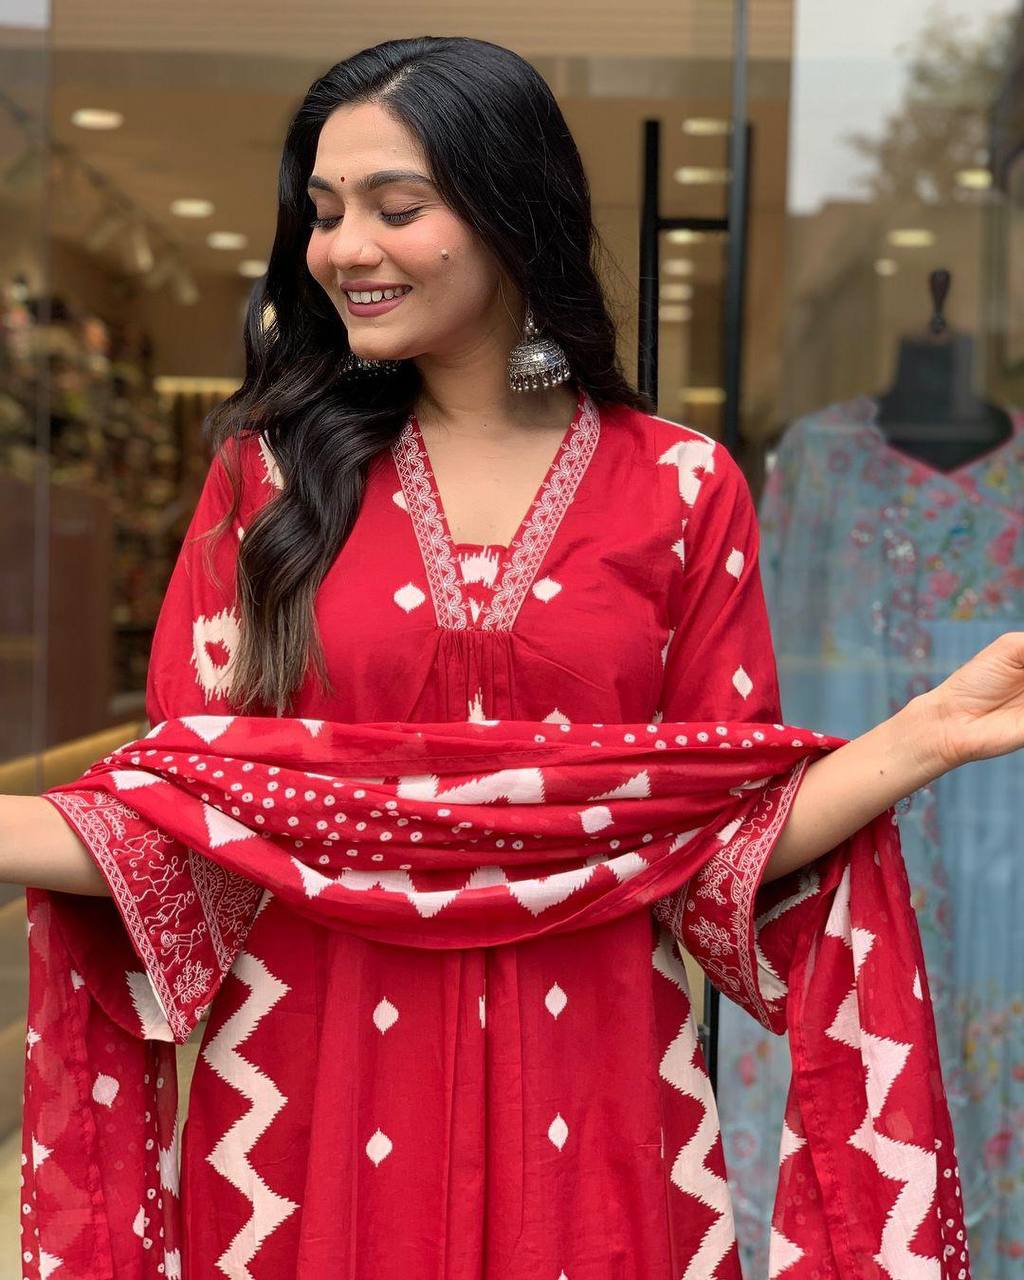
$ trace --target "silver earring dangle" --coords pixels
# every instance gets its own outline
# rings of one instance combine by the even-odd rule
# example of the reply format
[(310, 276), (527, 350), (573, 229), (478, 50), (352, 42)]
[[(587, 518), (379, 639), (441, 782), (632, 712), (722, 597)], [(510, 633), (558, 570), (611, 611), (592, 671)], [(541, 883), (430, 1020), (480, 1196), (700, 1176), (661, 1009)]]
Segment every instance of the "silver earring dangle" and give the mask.
[(541, 336), (533, 316), (532, 310), (528, 304), (526, 309), (522, 341), (510, 350), (508, 361), (508, 382), (512, 390), (521, 392), (553, 387), (566, 381), (572, 376), (564, 349), (551, 338)]

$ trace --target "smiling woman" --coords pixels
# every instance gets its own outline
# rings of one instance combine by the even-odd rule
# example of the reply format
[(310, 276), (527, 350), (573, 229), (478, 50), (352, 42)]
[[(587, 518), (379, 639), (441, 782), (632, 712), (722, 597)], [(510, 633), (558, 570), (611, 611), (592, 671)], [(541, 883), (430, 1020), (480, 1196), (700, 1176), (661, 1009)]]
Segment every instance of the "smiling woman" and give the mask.
[[(936, 772), (1024, 742), (1024, 634), (1006, 635), (948, 681), (851, 744), (784, 723), (759, 568), (757, 515), (741, 469), (717, 441), (659, 415), (624, 377), (599, 276), (589, 183), (552, 91), (521, 56), (479, 39), (426, 37), (385, 43), (341, 61), (312, 84), (284, 140), (274, 250), (247, 317), (245, 384), (211, 418), (214, 456), (159, 615), (147, 679), (149, 732), (38, 799), (49, 819), (0, 842), (0, 873), (47, 877), (28, 892), (31, 957), (23, 1212), (35, 1231), (40, 1276), (284, 1280), (680, 1280), (740, 1280), (739, 1258), (715, 1101), (696, 1034), (680, 940), (735, 1005), (794, 1046), (794, 1074), (781, 1140), (771, 1273), (790, 1279), (967, 1275), (959, 1181), (920, 943), (890, 803)], [(208, 1016), (189, 1101), (178, 1202), (174, 1049)], [(93, 858), (110, 896), (84, 877), (81, 849), (54, 873), (53, 809)], [(558, 372), (532, 389), (511, 357), (547, 342)]]

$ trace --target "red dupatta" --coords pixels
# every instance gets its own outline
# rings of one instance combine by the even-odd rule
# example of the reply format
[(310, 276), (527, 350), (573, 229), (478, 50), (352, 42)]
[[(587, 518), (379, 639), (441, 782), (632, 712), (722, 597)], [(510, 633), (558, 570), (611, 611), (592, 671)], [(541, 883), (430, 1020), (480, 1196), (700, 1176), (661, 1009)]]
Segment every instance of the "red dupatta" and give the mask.
[[(185, 1041), (236, 958), (267, 891), (319, 923), (411, 949), (494, 946), (551, 932), (575, 949), (581, 930), (600, 929), (626, 913), (653, 908), (667, 924), (683, 919), (688, 881), (721, 849), (774, 844), (807, 762), (842, 743), (782, 726), (735, 724), (543, 725), (520, 721), (364, 725), (262, 717), (189, 716), (161, 723), (47, 796), (84, 835), (108, 881), (131, 942), (94, 930), (104, 899), (74, 899), (75, 913), (55, 919), (54, 902), (71, 896), (28, 890), (31, 970), (25, 1106), (24, 1274), (94, 1280), (180, 1275), (175, 1123), (177, 1100), (173, 1043)], [(787, 918), (785, 942), (771, 944), (772, 921), (764, 921), (746, 962), (764, 970), (768, 1024), (790, 1034), (794, 1073), (781, 1144), (780, 1185), (774, 1216), (773, 1277), (963, 1277), (969, 1273), (958, 1180), (921, 949), (893, 815), (887, 812), (817, 864), (799, 903), (778, 903), (774, 915)], [(701, 1238), (706, 1267), (685, 1274), (713, 1276), (728, 1251), (731, 1218), (725, 1216)], [(675, 1155), (673, 1178), (682, 1188), (708, 1174), (697, 1135)], [(591, 971), (596, 989), (613, 976)], [(387, 867), (370, 861), (386, 848)]]

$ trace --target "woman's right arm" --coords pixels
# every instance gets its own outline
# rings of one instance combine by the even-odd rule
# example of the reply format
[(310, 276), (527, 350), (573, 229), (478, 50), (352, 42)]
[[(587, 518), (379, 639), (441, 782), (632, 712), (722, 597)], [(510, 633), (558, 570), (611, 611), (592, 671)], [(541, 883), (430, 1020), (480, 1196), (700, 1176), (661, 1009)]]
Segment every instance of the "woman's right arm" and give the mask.
[(0, 795), (0, 882), (91, 896), (111, 896), (109, 887), (89, 851), (55, 806), (41, 796)]

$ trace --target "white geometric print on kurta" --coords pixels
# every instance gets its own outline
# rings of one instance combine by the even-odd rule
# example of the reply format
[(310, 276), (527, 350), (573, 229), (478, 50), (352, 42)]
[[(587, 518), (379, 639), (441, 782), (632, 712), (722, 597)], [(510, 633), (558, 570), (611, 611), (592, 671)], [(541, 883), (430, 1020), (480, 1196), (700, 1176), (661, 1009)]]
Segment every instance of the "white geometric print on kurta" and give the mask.
[(732, 684), (745, 700), (749, 695), (753, 688), (753, 683), (745, 670), (741, 665), (735, 671), (732, 678)]
[(365, 1152), (376, 1167), (389, 1155), (393, 1148), (390, 1138), (378, 1128), (366, 1144)]
[(195, 619), (192, 625), (192, 663), (198, 683), (203, 690), (206, 700), (226, 693), (230, 683), (231, 669), (240, 641), (240, 624), (232, 608), (226, 608), (209, 618), (201, 615)]
[(688, 520), (684, 518), (681, 523), (681, 527), (680, 536), (675, 543), (672, 544), (672, 549), (678, 556), (683, 567), (685, 567), (686, 560), (685, 555), (685, 545), (684, 536)]
[(263, 459), (265, 472), (265, 482), (278, 489), (284, 489), (284, 480), (281, 470), (262, 433), (257, 437)]
[(567, 716), (556, 707), (545, 717), (541, 723), (556, 723), (560, 724), (571, 725), (571, 722)]
[(699, 494), (703, 475), (714, 473), (714, 458), (716, 443), (705, 437), (696, 439), (682, 440), (674, 444), (658, 458), (658, 464), (675, 465), (678, 470), (679, 493), (685, 503), (690, 507), (694, 505)]
[(545, 577), (534, 584), (532, 588), (532, 593), (536, 598), (544, 603), (548, 603), (552, 599), (562, 590), (561, 584), (555, 580), (549, 577)]
[(741, 575), (745, 562), (745, 557), (743, 552), (736, 548), (732, 548), (726, 562), (725, 568), (728, 573), (738, 579)]
[(408, 512), (408, 505), (403, 491), (399, 489), (392, 494), (392, 501), (403, 511)]
[(567, 995), (556, 981), (549, 989), (545, 997), (544, 1003), (553, 1018), (557, 1019), (568, 1003)]
[(569, 1130), (566, 1122), (559, 1112), (552, 1121), (548, 1129), (548, 1137), (552, 1143), (560, 1150), (562, 1150), (567, 1139)]
[(467, 703), (468, 709), (467, 721), (485, 723), (487, 723), (487, 718), (483, 708), (483, 690), (479, 686), (472, 700)]
[(423, 604), (426, 598), (424, 592), (413, 583), (409, 582), (394, 592), (393, 597), (396, 604), (408, 613)]
[(902, 1186), (884, 1225), (880, 1248), (875, 1260), (893, 1280), (930, 1280), (935, 1274), (935, 1262), (921, 1257), (911, 1245), (933, 1202), (938, 1177), (936, 1152), (903, 1140), (895, 1140), (874, 1126), (872, 1115), (881, 1116), (890, 1089), (905, 1068), (913, 1045), (873, 1034), (861, 1026), (855, 974), (871, 950), (876, 938), (867, 929), (853, 929), (850, 914), (850, 868), (848, 864), (837, 887), (824, 935), (839, 939), (850, 951), (852, 964), (851, 985), (826, 1035), (858, 1053), (866, 1069), (867, 1106), (863, 1120), (849, 1139), (850, 1145), (862, 1151), (885, 1177)]
[[(238, 952), (231, 973), (250, 990), (239, 1010), (232, 1014), (202, 1052), (203, 1061), (223, 1080), (251, 1104), (250, 1109), (230, 1126), (206, 1157), (207, 1162), (231, 1184), (251, 1207), (251, 1213), (216, 1262), (225, 1276), (251, 1277), (250, 1265), (267, 1237), (299, 1207), (297, 1203), (272, 1191), (250, 1160), (249, 1152), (289, 1101), (265, 1071), (255, 1068), (239, 1049), (291, 988), (268, 970), (264, 962), (243, 949)], [(269, 896), (264, 895), (256, 914), (262, 913)]]
[[(775, 1280), (804, 1256), (804, 1251), (776, 1228), (773, 1223), (771, 1230), (769, 1252), (769, 1280)], [(779, 1166), (781, 1170), (789, 1159), (797, 1153), (806, 1142), (804, 1137), (793, 1132), (788, 1123), (784, 1121), (780, 1147)]]
[(726, 1180), (707, 1167), (706, 1160), (719, 1138), (717, 1107), (708, 1076), (694, 1061), (698, 1044), (684, 965), (678, 955), (671, 935), (661, 928), (651, 957), (654, 970), (678, 988), (686, 998), (686, 1016), (678, 1032), (664, 1053), (659, 1070), (661, 1077), (684, 1096), (695, 1100), (701, 1106), (701, 1118), (694, 1134), (680, 1149), (672, 1163), (671, 1181), (681, 1192), (693, 1196), (719, 1216), (706, 1231), (681, 1280), (705, 1280), (714, 1274), (736, 1240), (731, 1200)]
[(374, 1010), (373, 1017), (374, 1023), (382, 1035), (396, 1023), (399, 1017), (398, 1009), (385, 997), (380, 1000)]
[(500, 551), (496, 549), (489, 550), (485, 548), (481, 550), (458, 552), (457, 559), (462, 579), (468, 586), (479, 582), (489, 588), (493, 588), (500, 563)]

